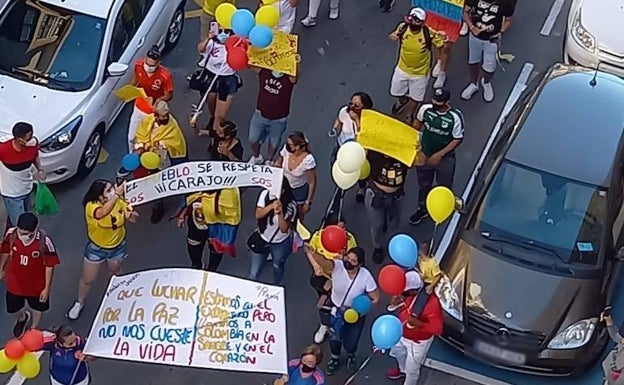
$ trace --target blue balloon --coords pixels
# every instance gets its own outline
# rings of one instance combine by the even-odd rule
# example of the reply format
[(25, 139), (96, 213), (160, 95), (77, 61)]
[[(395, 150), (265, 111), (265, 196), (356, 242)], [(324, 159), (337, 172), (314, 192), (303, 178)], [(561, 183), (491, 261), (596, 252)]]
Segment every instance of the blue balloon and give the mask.
[(132, 153), (130, 153), (123, 156), (122, 161), (122, 166), (125, 170), (130, 171), (134, 171), (139, 168), (140, 164), (140, 159), (139, 155)]
[(411, 237), (405, 234), (398, 234), (391, 239), (388, 247), (390, 256), (394, 262), (401, 266), (408, 268), (414, 268), (418, 260), (418, 245)]
[(252, 29), (255, 25), (255, 18), (252, 12), (246, 9), (240, 9), (235, 11), (232, 17), (231, 22), (232, 29), (236, 35), (247, 37)]
[(249, 32), (249, 38), (252, 45), (259, 48), (265, 48), (271, 45), (273, 38), (273, 30), (267, 26), (257, 25)]
[(367, 295), (363, 294), (354, 299), (352, 303), (352, 309), (356, 311), (358, 314), (363, 315), (367, 314), (371, 309), (372, 307), (372, 301)]
[(377, 318), (373, 324), (371, 330), (371, 335), (374, 346), (380, 349), (389, 349), (396, 345), (400, 340), (402, 336), (402, 323), (396, 316), (387, 314), (388, 315), (383, 315)]

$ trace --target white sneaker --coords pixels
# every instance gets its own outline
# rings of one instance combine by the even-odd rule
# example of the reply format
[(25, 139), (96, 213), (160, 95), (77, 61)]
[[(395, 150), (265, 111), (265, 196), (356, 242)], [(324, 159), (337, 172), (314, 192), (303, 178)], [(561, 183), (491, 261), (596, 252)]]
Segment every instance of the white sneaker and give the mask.
[(461, 94), (461, 98), (465, 100), (470, 100), (475, 93), (479, 90), (479, 86), (477, 84), (473, 83), (469, 83), (469, 85), (463, 90)]
[(257, 156), (252, 156), (248, 162), (250, 164), (262, 165), (265, 161), (262, 155), (261, 154)]
[(468, 34), (469, 30), (468, 24), (466, 23), (462, 23), (462, 26), (459, 33), (460, 36), (466, 36)]
[(443, 88), (446, 80), (446, 76), (445, 72), (439, 72), (433, 85), (433, 88), (436, 89)]
[(481, 78), (481, 84), (483, 87), (483, 98), (487, 103), (492, 102), (494, 98), (494, 94), (493, 87), (492, 88), (491, 82), (486, 83), (483, 78), (482, 80)]
[(68, 311), (67, 313), (67, 317), (71, 320), (77, 320), (80, 316), (82, 310), (84, 306), (84, 304), (78, 301), (75, 301), (72, 306)]
[(316, 23), (316, 18), (309, 16), (308, 16), (301, 20), (301, 24), (305, 27), (312, 27), (316, 26), (317, 22)]
[(326, 337), (329, 332), (329, 327), (325, 325), (320, 325), (314, 336), (314, 342), (317, 344), (322, 344)]
[(330, 20), (335, 20), (339, 18), (339, 8), (330, 8), (329, 17)]
[(441, 61), (439, 60), (438, 59), (432, 71), (432, 77), (438, 77), (441, 71)]

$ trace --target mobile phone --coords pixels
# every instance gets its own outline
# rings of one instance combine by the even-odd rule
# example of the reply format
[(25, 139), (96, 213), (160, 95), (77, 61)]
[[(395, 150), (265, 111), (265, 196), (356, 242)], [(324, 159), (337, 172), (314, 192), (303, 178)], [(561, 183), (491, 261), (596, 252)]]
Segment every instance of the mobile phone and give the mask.
[(125, 179), (120, 177), (116, 177), (116, 184), (117, 186), (121, 185), (125, 183)]
[(216, 36), (217, 35), (219, 30), (219, 26), (217, 22), (214, 21), (210, 23), (210, 30), (209, 30), (211, 34)]

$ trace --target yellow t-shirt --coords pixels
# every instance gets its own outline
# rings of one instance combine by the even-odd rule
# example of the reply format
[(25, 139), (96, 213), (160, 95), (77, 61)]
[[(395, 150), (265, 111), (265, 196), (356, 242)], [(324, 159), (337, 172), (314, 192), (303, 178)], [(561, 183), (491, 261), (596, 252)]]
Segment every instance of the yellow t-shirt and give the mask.
[[(405, 28), (405, 24), (401, 23), (394, 32), (401, 36), (400, 40), (400, 45), (399, 60), (397, 65), (399, 69), (409, 75), (416, 76), (428, 76), (431, 67), (432, 55), (431, 51), (427, 49), (425, 39), (424, 28), (415, 34), (408, 26), (401, 35), (401, 31)], [(444, 37), (433, 30), (429, 29), (432, 46), (437, 47), (442, 47), (445, 42)]]
[[(337, 253), (332, 253), (328, 251), (322, 246), (321, 239), (321, 233), (322, 232), (318, 231), (314, 233), (309, 241), (309, 245), (319, 254), (324, 256), (327, 259), (333, 260), (337, 255)], [(354, 236), (351, 233), (347, 232), (347, 250), (357, 246), (357, 243)], [(331, 271), (323, 271), (323, 275), (327, 277), (327, 278), (331, 278)]]
[(236, 4), (236, 0), (204, 0), (204, 3), (202, 8), (204, 12), (210, 15), (214, 15), (216, 8), (220, 5), (224, 3), (231, 3), (235, 5)]
[(95, 211), (104, 205), (100, 202), (87, 202), (85, 209), (85, 216), (87, 227), (87, 232), (89, 240), (99, 247), (109, 249), (117, 247), (124, 241), (126, 233), (125, 226), (125, 214), (128, 209), (128, 205), (125, 201), (118, 199), (110, 213), (99, 219), (95, 219)]
[(147, 151), (157, 151), (161, 145), (164, 146), (170, 158), (176, 158), (185, 157), (187, 154), (187, 148), (185, 138), (183, 133), (177, 122), (173, 116), (169, 116), (169, 122), (165, 125), (155, 126), (155, 118), (154, 114), (148, 114), (137, 127), (135, 139), (135, 144)]
[(434, 258), (421, 256), (418, 263), (419, 267), (418, 268), (420, 273), (423, 280), (426, 284), (430, 284), (436, 281), (437, 277), (441, 274), (441, 270), (437, 262)]

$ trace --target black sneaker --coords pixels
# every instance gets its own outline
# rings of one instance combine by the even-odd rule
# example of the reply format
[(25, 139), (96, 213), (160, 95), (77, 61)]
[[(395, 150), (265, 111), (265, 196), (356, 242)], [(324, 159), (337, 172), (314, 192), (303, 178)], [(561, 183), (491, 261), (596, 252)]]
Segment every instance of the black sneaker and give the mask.
[(386, 1), (386, 5), (383, 7), (382, 12), (387, 13), (391, 12), (392, 9), (395, 3), (395, 0), (390, 0), (392, 1)]
[(391, 109), (391, 111), (393, 114), (397, 114), (406, 106), (407, 102), (406, 103), (402, 103), (398, 101), (396, 101), (393, 105)]
[(356, 361), (355, 356), (351, 355), (350, 354), (347, 358), (346, 366), (348, 371), (352, 374), (356, 372), (358, 368), (357, 366), (357, 362)]
[(165, 213), (165, 209), (163, 201), (159, 201), (153, 204), (155, 205), (153, 206), (151, 215), (150, 220), (152, 224), (156, 224), (160, 222), (163, 218)]
[(365, 196), (363, 192), (362, 191), (358, 191), (356, 194), (356, 203), (364, 203), (365, 201)]
[(326, 373), (329, 377), (330, 376), (334, 375), (339, 368), (340, 366), (340, 362), (338, 358), (333, 357), (328, 361), (327, 366)]
[(130, 171), (125, 169), (124, 167), (121, 167), (117, 170), (116, 175), (119, 178), (125, 178), (129, 176), (131, 172)]
[(415, 225), (419, 224), (422, 220), (426, 219), (429, 215), (427, 211), (423, 208), (419, 208), (414, 214), (409, 217), (408, 222), (410, 224)]
[(385, 254), (382, 248), (377, 248), (373, 250), (372, 260), (377, 264), (381, 264), (383, 261), (385, 257)]
[(13, 333), (14, 337), (19, 339), (20, 338), (24, 335), (25, 331), (30, 328), (32, 319), (31, 313), (27, 311), (25, 312), (24, 313), (24, 318), (20, 320), (17, 321), (13, 329)]

